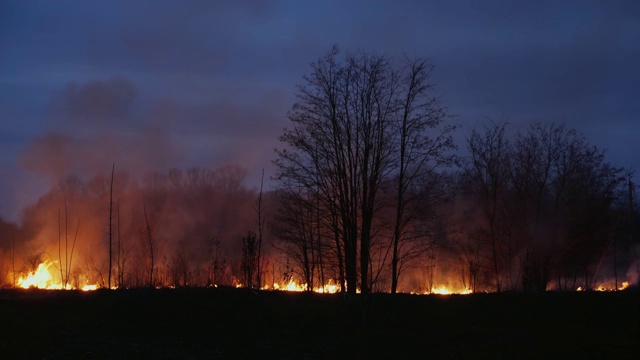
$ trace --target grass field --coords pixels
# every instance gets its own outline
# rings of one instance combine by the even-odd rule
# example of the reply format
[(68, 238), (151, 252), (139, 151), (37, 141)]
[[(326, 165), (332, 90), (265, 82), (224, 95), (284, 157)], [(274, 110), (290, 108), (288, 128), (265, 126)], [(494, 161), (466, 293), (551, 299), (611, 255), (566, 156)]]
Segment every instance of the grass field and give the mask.
[(497, 359), (544, 359), (552, 357), (598, 359), (640, 359), (640, 293), (636, 290), (611, 293), (587, 292), (526, 294), (516, 293), (434, 296), (374, 294), (368, 297), (345, 298), (341, 295), (256, 291), (228, 288), (213, 289), (82, 291), (0, 290), (0, 359), (428, 359), (492, 358)]

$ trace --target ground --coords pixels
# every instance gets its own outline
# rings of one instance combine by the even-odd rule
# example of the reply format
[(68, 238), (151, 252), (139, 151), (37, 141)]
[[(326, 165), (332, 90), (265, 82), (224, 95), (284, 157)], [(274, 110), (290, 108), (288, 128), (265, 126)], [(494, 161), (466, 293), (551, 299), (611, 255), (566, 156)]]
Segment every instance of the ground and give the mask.
[(633, 290), (611, 293), (589, 292), (550, 292), (538, 294), (515, 293), (433, 296), (376, 294), (366, 297), (346, 298), (339, 294), (330, 295), (258, 291), (228, 288), (150, 290), (146, 289), (84, 292), (78, 291), (0, 290), (0, 359), (11, 359), (379, 359), (440, 358), (453, 359), (476, 358), (539, 359), (548, 357), (577, 358), (640, 359), (640, 292)]

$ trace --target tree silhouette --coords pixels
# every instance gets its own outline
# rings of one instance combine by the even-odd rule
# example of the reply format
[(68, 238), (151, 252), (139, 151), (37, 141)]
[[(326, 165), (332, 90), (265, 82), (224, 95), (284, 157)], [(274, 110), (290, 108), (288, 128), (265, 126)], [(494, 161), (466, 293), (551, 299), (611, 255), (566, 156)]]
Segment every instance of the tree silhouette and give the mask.
[[(277, 150), (277, 179), (284, 188), (301, 188), (320, 201), (320, 207), (325, 208), (336, 239), (336, 248), (343, 260), (347, 291), (354, 294), (358, 285), (364, 294), (370, 292), (371, 249), (377, 233), (375, 222), (380, 210), (379, 196), (383, 187), (399, 176), (394, 243), (394, 278), (397, 284), (398, 270), (399, 244), (404, 238), (403, 229), (412, 212), (406, 208), (407, 190), (421, 176), (444, 162), (444, 151), (453, 147), (449, 134), (453, 128), (441, 127), (444, 113), (436, 100), (427, 94), (430, 86), (427, 81), (431, 67), (423, 60), (418, 59), (401, 68), (395, 68), (391, 58), (364, 52), (348, 54), (341, 61), (339, 49), (335, 45), (329, 52), (311, 65), (312, 72), (303, 78), (303, 84), (297, 88), (297, 100), (289, 114), (292, 125), (280, 138), (287, 148)], [(426, 132), (431, 129), (439, 129), (432, 138)]]

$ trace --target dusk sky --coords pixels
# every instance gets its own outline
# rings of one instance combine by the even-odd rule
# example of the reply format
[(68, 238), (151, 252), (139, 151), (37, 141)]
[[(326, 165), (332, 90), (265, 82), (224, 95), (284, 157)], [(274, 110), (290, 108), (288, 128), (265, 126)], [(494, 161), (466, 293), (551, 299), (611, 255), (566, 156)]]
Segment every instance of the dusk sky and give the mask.
[(262, 169), (269, 178), (279, 135), (288, 123), (286, 116), (294, 101), (295, 87), (309, 70), (309, 65), (336, 44), (344, 51), (364, 50), (396, 57), (407, 55), (428, 58), (435, 66), (433, 77), (436, 91), (460, 127), (459, 140), (487, 119), (507, 119), (515, 133), (534, 121), (563, 123), (580, 131), (590, 143), (607, 150), (608, 161), (640, 172), (640, 1), (269, 1), (174, 1), (146, 0), (70, 1), (1, 0), (0, 5), (0, 171), (0, 217), (19, 222), (21, 208), (36, 201), (59, 177), (72, 173), (83, 176), (116, 168), (134, 173), (196, 166), (217, 167), (232, 163), (248, 170), (248, 186), (258, 186)]

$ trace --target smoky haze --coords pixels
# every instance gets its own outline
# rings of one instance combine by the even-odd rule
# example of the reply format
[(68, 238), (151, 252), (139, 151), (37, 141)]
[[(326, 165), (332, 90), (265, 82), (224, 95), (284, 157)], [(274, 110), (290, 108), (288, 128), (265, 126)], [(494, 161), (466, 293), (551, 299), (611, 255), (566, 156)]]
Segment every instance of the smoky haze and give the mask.
[[(639, 5), (634, 1), (562, 3), (551, 1), (509, 4), (498, 1), (424, 2), (407, 0), (396, 2), (344, 2), (250, 1), (237, 2), (169, 1), (113, 2), (67, 1), (63, 3), (3, 1), (0, 9), (0, 117), (4, 124), (12, 124), (0, 131), (0, 216), (19, 222), (21, 209), (32, 203), (52, 185), (50, 181), (63, 171), (34, 157), (40, 151), (67, 151), (73, 159), (58, 165), (81, 172), (108, 169), (113, 162), (132, 172), (143, 172), (140, 162), (152, 170), (194, 166), (216, 167), (232, 163), (246, 168), (251, 186), (257, 186), (262, 168), (270, 175), (269, 168), (277, 138), (286, 123), (286, 114), (294, 100), (295, 87), (314, 59), (336, 42), (347, 50), (362, 49), (395, 56), (405, 54), (429, 57), (435, 66), (434, 79), (446, 105), (466, 129), (475, 127), (480, 119), (507, 116), (515, 128), (523, 128), (532, 121), (563, 122), (583, 132), (590, 142), (607, 149), (615, 164), (636, 169), (640, 164), (633, 154), (640, 131), (635, 120), (639, 112), (637, 100), (639, 46)], [(89, 144), (92, 148), (77, 149), (78, 144)]]
[[(532, 122), (564, 123), (584, 134), (589, 143), (607, 150), (607, 161), (634, 170), (640, 169), (637, 140), (640, 136), (638, 90), (640, 82), (640, 8), (635, 1), (560, 3), (553, 1), (505, 3), (501, 1), (428, 2), (424, 1), (333, 1), (311, 2), (289, 1), (109, 1), (30, 2), (9, 0), (0, 2), (0, 143), (0, 217), (30, 229), (16, 236), (33, 248), (22, 255), (46, 252), (58, 258), (59, 216), (67, 199), (69, 235), (72, 239), (79, 219), (77, 264), (104, 267), (108, 201), (105, 192), (113, 163), (116, 171), (115, 195), (121, 201), (122, 235), (137, 245), (139, 257), (145, 255), (141, 244), (142, 212), (155, 183), (163, 190), (156, 195), (165, 202), (147, 205), (152, 218), (165, 226), (158, 245), (170, 259), (188, 236), (195, 245), (213, 237), (218, 231), (206, 221), (227, 216), (206, 186), (178, 186), (169, 179), (179, 173), (187, 180), (189, 171), (225, 173), (230, 169), (242, 174), (242, 196), (234, 201), (239, 209), (229, 212), (239, 222), (221, 236), (230, 257), (239, 255), (240, 238), (255, 225), (255, 199), (264, 168), (266, 190), (272, 190), (272, 159), (295, 98), (295, 90), (311, 63), (336, 43), (346, 51), (365, 50), (397, 58), (423, 56), (434, 64), (433, 79), (439, 96), (461, 129), (456, 135), (462, 155), (465, 137), (487, 119), (508, 118), (512, 132), (523, 130)], [(84, 245), (94, 249), (95, 259), (86, 259)], [(10, 250), (8, 235), (2, 239), (3, 252)], [(205, 206), (205, 198), (216, 204)], [(204, 267), (205, 259), (194, 261)]]
[[(122, 76), (82, 83), (70, 82), (55, 93), (47, 107), (46, 118), (47, 128), (26, 146), (19, 159), (20, 166), (38, 178), (40, 189), (34, 189), (29, 182), (17, 187), (20, 193), (45, 193), (34, 198), (33, 203), (20, 211), (22, 226), (20, 251), (30, 256), (59, 261), (61, 267), (72, 272), (82, 268), (83, 278), (74, 281), (103, 284), (107, 262), (109, 186), (111, 166), (115, 167), (113, 194), (118, 220), (113, 219), (112, 240), (122, 246), (121, 261), (143, 267), (151, 251), (144, 235), (148, 224), (153, 230), (157, 267), (167, 268), (178, 261), (188, 262), (192, 272), (203, 276), (196, 281), (202, 285), (209, 281), (212, 251), (219, 254), (226, 283), (231, 283), (231, 273), (236, 275), (242, 237), (255, 228), (255, 201), (262, 174), (249, 174), (247, 169), (269, 168), (271, 153), (263, 151), (265, 133), (278, 137), (273, 125), (276, 115), (268, 112), (283, 100), (276, 94), (243, 107), (221, 98), (206, 104), (190, 104), (167, 98), (146, 101), (134, 83)], [(128, 269), (138, 276), (122, 280), (130, 286), (144, 284), (142, 269)], [(242, 126), (246, 119), (265, 118), (254, 126)]]
[[(20, 157), (20, 165), (29, 171), (53, 181), (70, 174), (81, 176), (90, 176), (108, 169), (112, 163), (118, 163), (118, 168), (138, 176), (150, 171), (165, 171), (174, 167), (185, 168), (191, 166), (221, 166), (227, 163), (255, 169), (261, 162), (266, 168), (270, 161), (257, 136), (270, 132), (276, 137), (270, 117), (275, 119), (275, 114), (269, 114), (269, 103), (277, 103), (279, 99), (273, 96), (246, 108), (221, 100), (202, 105), (189, 105), (169, 99), (160, 99), (145, 105), (138, 95), (139, 91), (131, 81), (123, 78), (113, 78), (105, 80), (97, 80), (81, 84), (69, 83), (55, 96), (49, 106), (47, 127), (42, 134), (29, 143)], [(262, 116), (266, 121), (255, 126), (243, 126), (243, 121)]]

